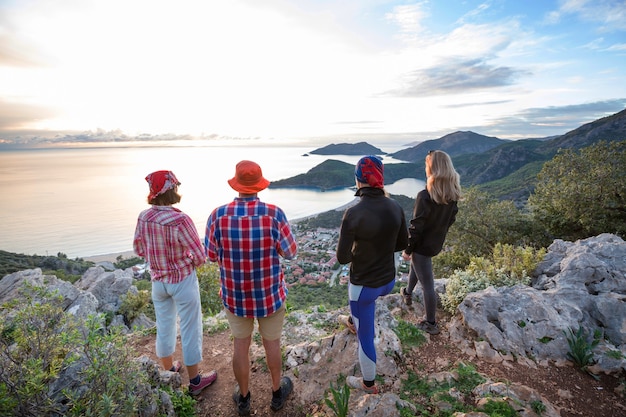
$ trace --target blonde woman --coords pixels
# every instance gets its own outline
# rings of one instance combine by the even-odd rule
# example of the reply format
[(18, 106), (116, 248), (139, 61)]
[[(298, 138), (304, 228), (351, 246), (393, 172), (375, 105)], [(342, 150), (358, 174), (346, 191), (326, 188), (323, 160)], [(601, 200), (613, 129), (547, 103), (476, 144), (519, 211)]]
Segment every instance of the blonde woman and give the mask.
[(409, 231), (409, 242), (402, 255), (405, 260), (411, 260), (410, 272), (407, 287), (401, 289), (403, 300), (408, 305), (412, 305), (412, 293), (419, 279), (422, 286), (426, 318), (416, 325), (422, 330), (434, 335), (440, 332), (436, 319), (436, 295), (434, 287), (434, 278), (432, 270), (432, 257), (436, 256), (442, 249), (449, 228), (455, 221), (458, 210), (457, 202), (461, 199), (460, 177), (454, 168), (450, 156), (443, 151), (435, 150), (428, 153), (425, 160), (426, 188), (417, 194), (414, 206), (413, 217), (410, 222)]

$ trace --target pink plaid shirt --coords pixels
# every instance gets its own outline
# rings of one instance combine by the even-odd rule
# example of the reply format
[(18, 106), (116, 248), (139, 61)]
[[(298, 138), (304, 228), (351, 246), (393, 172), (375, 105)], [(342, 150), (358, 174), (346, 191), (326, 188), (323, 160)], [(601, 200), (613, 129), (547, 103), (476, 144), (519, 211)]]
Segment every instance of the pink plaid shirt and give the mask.
[(139, 256), (144, 257), (149, 265), (153, 281), (158, 281), (170, 284), (179, 283), (193, 271), (195, 267), (202, 265), (206, 260), (204, 250), (195, 226), (189, 216), (172, 206), (154, 206), (139, 213), (133, 244), (134, 251)]

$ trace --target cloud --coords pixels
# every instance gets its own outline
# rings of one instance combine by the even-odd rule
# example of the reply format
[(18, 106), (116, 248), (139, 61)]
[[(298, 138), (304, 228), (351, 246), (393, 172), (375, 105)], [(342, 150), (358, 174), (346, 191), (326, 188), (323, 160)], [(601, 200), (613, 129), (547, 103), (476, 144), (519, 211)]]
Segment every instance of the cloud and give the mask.
[(397, 25), (399, 33), (398, 37), (402, 39), (406, 42), (416, 40), (419, 34), (424, 31), (424, 27), (422, 26), (421, 22), (428, 17), (428, 13), (425, 8), (423, 3), (419, 3), (417, 4), (395, 6), (392, 12), (386, 14), (385, 18), (389, 21)]
[(626, 108), (626, 98), (620, 98), (573, 105), (559, 106), (552, 106), (540, 108), (528, 108), (511, 115), (491, 120), (487, 126), (479, 126), (467, 127), (467, 130), (473, 130), (484, 134), (498, 136), (506, 136), (513, 132), (524, 132), (524, 136), (517, 134), (508, 138), (518, 139), (524, 137), (540, 137), (564, 134), (585, 124), (616, 113)]
[(56, 112), (52, 109), (41, 106), (27, 104), (8, 101), (0, 98), (0, 133), (4, 132), (17, 131), (23, 128), (23, 127), (31, 124), (42, 118), (51, 117), (55, 116)]
[(41, 65), (42, 61), (39, 59), (31, 48), (23, 42), (13, 36), (6, 34), (0, 35), (0, 66), (15, 67), (32, 67)]
[(509, 67), (491, 65), (480, 59), (459, 60), (445, 62), (429, 68), (416, 70), (408, 74), (404, 78), (403, 86), (399, 89), (386, 92), (384, 96), (409, 97), (420, 97), (445, 94), (458, 94), (512, 85), (517, 78), (526, 73)]
[(621, 31), (626, 30), (626, 9), (623, 0), (566, 0), (561, 2), (561, 5), (558, 10), (554, 10), (547, 14), (545, 21), (550, 24), (556, 24), (569, 15), (572, 15), (580, 19), (581, 21), (600, 24), (598, 31), (603, 32)]
[(622, 51), (626, 51), (626, 43), (622, 43), (620, 44), (616, 44), (609, 46), (611, 47), (606, 48), (606, 51), (617, 51), (621, 52)]

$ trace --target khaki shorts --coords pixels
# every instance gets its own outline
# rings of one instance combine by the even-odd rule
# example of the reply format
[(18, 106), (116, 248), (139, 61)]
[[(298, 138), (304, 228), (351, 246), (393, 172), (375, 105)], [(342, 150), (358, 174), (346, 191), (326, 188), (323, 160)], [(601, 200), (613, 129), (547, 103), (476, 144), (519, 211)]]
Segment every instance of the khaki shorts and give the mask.
[[(268, 341), (270, 341), (281, 338), (285, 314), (285, 307), (284, 305), (268, 317), (256, 318), (258, 322), (258, 329), (262, 338)], [(254, 329), (254, 318), (240, 317), (235, 315), (226, 308), (225, 311), (233, 337), (238, 339), (242, 339), (251, 336)]]

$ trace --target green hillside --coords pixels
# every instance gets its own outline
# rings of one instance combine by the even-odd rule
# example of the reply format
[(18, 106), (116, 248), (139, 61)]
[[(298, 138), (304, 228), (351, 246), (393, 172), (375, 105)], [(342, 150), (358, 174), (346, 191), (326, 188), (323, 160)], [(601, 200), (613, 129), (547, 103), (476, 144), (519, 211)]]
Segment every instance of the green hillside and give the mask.
[[(470, 132), (456, 132), (435, 140), (430, 140), (389, 155), (395, 158), (414, 162), (391, 164), (385, 164), (385, 183), (390, 184), (402, 178), (413, 178), (424, 180), (424, 158), (429, 149), (440, 149), (446, 151), (452, 157), (455, 167), (461, 176), (461, 182), (464, 187), (477, 186), (497, 199), (512, 200), (520, 204), (525, 203), (533, 189), (536, 182), (536, 176), (545, 162), (551, 160), (560, 149), (580, 149), (602, 141), (617, 141), (626, 139), (626, 109), (615, 114), (584, 125), (563, 135), (544, 139), (526, 139), (514, 141), (507, 141)], [(270, 187), (315, 187), (323, 190), (335, 188), (350, 187), (354, 185), (354, 165), (334, 160), (327, 160), (306, 173), (290, 178), (273, 182)], [(348, 144), (342, 144), (342, 152), (351, 152), (363, 148), (363, 142), (359, 142), (350, 149)]]

